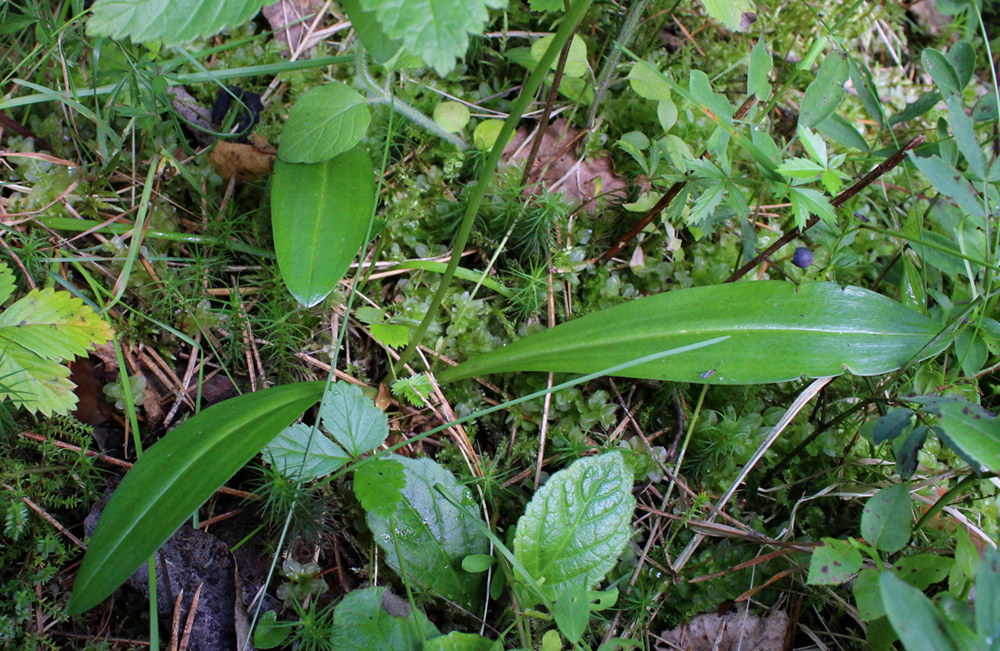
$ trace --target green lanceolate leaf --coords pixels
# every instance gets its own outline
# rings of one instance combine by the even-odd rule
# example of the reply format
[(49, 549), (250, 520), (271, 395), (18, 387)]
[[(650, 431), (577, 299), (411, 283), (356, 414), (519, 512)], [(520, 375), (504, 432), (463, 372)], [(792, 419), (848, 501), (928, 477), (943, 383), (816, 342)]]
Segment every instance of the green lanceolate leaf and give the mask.
[(884, 609), (892, 625), (908, 651), (958, 651), (958, 647), (948, 631), (947, 622), (928, 597), (919, 590), (907, 584), (889, 572), (883, 572), (879, 579)]
[(420, 610), (414, 611), (407, 601), (394, 595), (381, 586), (351, 591), (334, 609), (334, 631), (330, 639), (324, 641), (339, 651), (374, 651), (378, 650), (409, 651), (422, 651), (425, 639), (438, 637), (439, 632)]
[(955, 68), (946, 56), (937, 50), (930, 48), (926, 48), (921, 55), (922, 62), (941, 92), (946, 97), (960, 93), (962, 86)]
[(364, 97), (345, 84), (338, 82), (331, 82), (302, 94), (292, 108), (281, 138), (278, 155), (281, 160), (288, 163), (321, 163), (355, 147), (367, 131), (371, 117)]
[[(367, 521), (374, 538), (383, 550), (390, 565), (399, 572), (401, 567), (408, 577), (424, 587), (467, 607), (480, 603), (484, 575), (466, 572), (462, 567), (462, 559), (471, 554), (485, 554), (489, 548), (487, 538), (472, 521), (479, 518), (469, 490), (459, 485), (451, 473), (430, 459), (414, 459), (392, 456), (387, 458), (403, 465), (405, 475), (405, 487), (402, 491), (403, 498), (389, 516), (369, 511)], [(450, 495), (461, 508), (437, 494), (438, 487)]]
[(878, 549), (892, 553), (901, 550), (908, 541), (911, 533), (912, 521), (910, 510), (910, 495), (906, 484), (897, 484), (879, 491), (866, 502), (861, 521), (861, 532), (865, 539)]
[(541, 583), (541, 591), (550, 601), (556, 601), (569, 587), (593, 588), (615, 564), (630, 535), (630, 521), (635, 505), (632, 489), (633, 475), (618, 451), (576, 461), (570, 467), (555, 474), (535, 494), (517, 525), (514, 546), (514, 555), (532, 577)]
[(69, 613), (80, 613), (97, 605), (117, 588), (171, 536), (182, 523), (226, 481), (249, 461), (273, 438), (321, 397), (324, 387), (321, 381), (281, 386), (242, 396), (210, 407), (186, 421), (168, 434), (140, 458), (124, 478), (101, 515), (76, 579), (68, 608)]
[(680, 290), (643, 298), (577, 319), (517, 341), (443, 372), (438, 379), (443, 382), (487, 374), (518, 371), (595, 372), (621, 362), (721, 336), (730, 338), (712, 346), (629, 368), (620, 374), (628, 377), (702, 383), (748, 384), (787, 381), (804, 375), (810, 377), (836, 376), (847, 370), (860, 376), (887, 373), (915, 360), (930, 357), (944, 349), (948, 340), (935, 338), (941, 328), (935, 322), (883, 296), (855, 287), (841, 288), (833, 283), (803, 283), (798, 288), (781, 281), (756, 281)]
[(831, 116), (836, 110), (846, 93), (844, 86), (849, 76), (849, 69), (847, 58), (843, 52), (833, 51), (826, 57), (821, 65), (816, 78), (808, 87), (802, 102), (798, 123), (808, 127), (815, 127)]
[(262, 0), (173, 0), (168, 2), (161, 0), (97, 0), (93, 5), (87, 25), (88, 34), (96, 36), (108, 36), (118, 41), (129, 36), (133, 42), (144, 42), (161, 38), (164, 45), (178, 44), (200, 36), (214, 35), (228, 25), (234, 26), (242, 24), (254, 16), (266, 2)]
[(489, 17), (488, 10), (506, 7), (506, 0), (360, 0), (365, 10), (374, 11), (385, 33), (389, 38), (402, 40), (407, 50), (418, 55), (441, 75), (448, 75), (455, 67), (456, 59), (463, 57), (468, 46), (470, 34), (481, 34)]
[(1000, 419), (986, 415), (983, 410), (971, 405), (954, 402), (940, 405), (940, 425), (953, 445), (958, 447), (965, 457), (970, 458), (994, 472), (1000, 472)]
[(276, 254), (285, 285), (298, 301), (309, 308), (324, 299), (342, 278), (364, 241), (372, 213), (374, 197), (374, 173), (369, 155), (360, 149), (352, 149), (324, 162), (312, 164), (292, 164), (277, 160), (271, 189), (272, 217)]

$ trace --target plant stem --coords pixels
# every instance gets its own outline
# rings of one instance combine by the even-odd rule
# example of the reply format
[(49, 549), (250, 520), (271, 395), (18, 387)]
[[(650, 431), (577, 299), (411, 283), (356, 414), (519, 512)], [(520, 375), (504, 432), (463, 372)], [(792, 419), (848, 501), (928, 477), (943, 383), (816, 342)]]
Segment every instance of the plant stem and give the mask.
[[(610, 55), (605, 61), (596, 84), (595, 94), (587, 124), (588, 129), (593, 126), (602, 97), (612, 83), (612, 76), (621, 56), (622, 51), (620, 47), (613, 47)], [(616, 42), (617, 45), (627, 47), (631, 41), (639, 24), (640, 19), (650, 0), (641, 0), (632, 5), (626, 17)]]
[(460, 261), (460, 253), (466, 245), (474, 223), (475, 217), (484, 198), (490, 181), (499, 162), (503, 151), (523, 113), (541, 84), (557, 55), (569, 39), (591, 4), (593, 0), (577, 0), (566, 14), (565, 18), (554, 38), (513, 104), (509, 115), (490, 153), (481, 176), (471, 195), (467, 209), (454, 244), (452, 257), (424, 318), (414, 333), (410, 343), (400, 356), (393, 369), (398, 372), (414, 355), (431, 322), (435, 317)]

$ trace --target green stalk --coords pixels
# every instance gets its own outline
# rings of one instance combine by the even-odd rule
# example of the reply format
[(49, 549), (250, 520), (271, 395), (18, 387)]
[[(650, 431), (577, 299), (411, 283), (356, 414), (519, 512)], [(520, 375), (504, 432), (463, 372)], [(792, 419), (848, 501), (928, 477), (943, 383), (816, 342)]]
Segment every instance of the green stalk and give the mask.
[(424, 318), (414, 333), (409, 344), (393, 368), (394, 373), (398, 373), (414, 355), (426, 332), (435, 317), (460, 261), (460, 255), (466, 245), (477, 214), (491, 179), (500, 160), (503, 150), (511, 137), (522, 115), (546, 76), (557, 56), (591, 5), (592, 0), (577, 0), (567, 12), (553, 40), (525, 84), (520, 94), (511, 107), (510, 113), (491, 151), (479, 180), (473, 191), (464, 217), (453, 247), (453, 254)]

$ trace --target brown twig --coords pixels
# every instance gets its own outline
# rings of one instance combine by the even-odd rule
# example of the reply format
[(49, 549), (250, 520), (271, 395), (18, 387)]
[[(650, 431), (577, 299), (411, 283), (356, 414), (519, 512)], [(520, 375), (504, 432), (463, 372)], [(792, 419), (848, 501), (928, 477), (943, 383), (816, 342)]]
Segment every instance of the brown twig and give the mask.
[[(914, 149), (925, 141), (925, 136), (921, 134), (916, 136), (909, 142), (872, 170), (861, 179), (840, 193), (831, 201), (831, 205), (835, 208), (839, 207), (877, 179), (901, 163), (908, 151)], [(804, 232), (818, 223), (820, 217), (812, 216), (806, 223), (804, 228), (795, 227), (779, 238), (767, 248), (732, 274), (725, 282), (734, 282), (750, 272), (753, 268)]]
[[(601, 256), (594, 262), (600, 264), (608, 261), (619, 253), (663, 211), (687, 184), (687, 178), (673, 184), (661, 198), (631, 230)], [(739, 120), (746, 116), (757, 101), (756, 96), (751, 96), (737, 109), (732, 119)], [(712, 156), (706, 152), (702, 154), (701, 158), (707, 160)]]

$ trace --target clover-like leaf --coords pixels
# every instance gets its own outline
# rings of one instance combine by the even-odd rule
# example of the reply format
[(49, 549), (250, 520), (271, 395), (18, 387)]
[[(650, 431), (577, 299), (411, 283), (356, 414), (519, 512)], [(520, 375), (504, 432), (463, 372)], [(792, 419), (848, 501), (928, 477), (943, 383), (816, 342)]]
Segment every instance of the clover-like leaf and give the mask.
[(350, 455), (355, 458), (380, 446), (388, 435), (388, 422), (385, 413), (376, 407), (371, 399), (365, 397), (358, 386), (344, 382), (338, 382), (331, 387), (329, 394), (322, 407), (320, 413), (323, 426)]
[(517, 524), (514, 547), (515, 557), (535, 580), (545, 579), (540, 588), (550, 600), (555, 601), (571, 586), (592, 589), (615, 564), (617, 557), (628, 541), (630, 533), (630, 519), (636, 504), (632, 492), (633, 474), (617, 451), (603, 455), (582, 459), (552, 476), (534, 496)]

